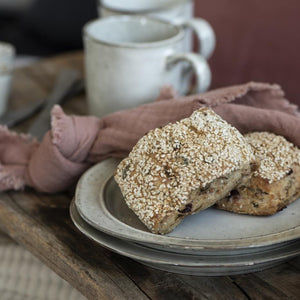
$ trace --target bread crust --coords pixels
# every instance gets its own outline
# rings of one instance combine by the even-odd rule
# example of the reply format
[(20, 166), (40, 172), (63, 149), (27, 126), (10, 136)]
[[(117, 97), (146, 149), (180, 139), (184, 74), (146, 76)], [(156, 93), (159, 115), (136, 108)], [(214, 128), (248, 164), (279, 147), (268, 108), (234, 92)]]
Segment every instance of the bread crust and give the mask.
[(268, 132), (256, 132), (245, 136), (247, 140), (253, 149), (256, 161), (256, 166), (253, 170), (249, 181), (244, 181), (223, 199), (216, 203), (217, 208), (242, 214), (259, 215), (272, 215), (281, 210), (300, 197), (300, 150), (292, 144), (282, 137)]
[(232, 188), (238, 184), (242, 177), (250, 174), (250, 163), (253, 158), (252, 150), (244, 138), (237, 130), (208, 108), (202, 108), (194, 113), (188, 118), (174, 124), (169, 124), (164, 127), (152, 130), (139, 141), (128, 156), (119, 165), (115, 173), (115, 179), (119, 186), (127, 204), (137, 215), (144, 224), (154, 233), (164, 234), (169, 232), (178, 225), (185, 216), (206, 208), (227, 195)]

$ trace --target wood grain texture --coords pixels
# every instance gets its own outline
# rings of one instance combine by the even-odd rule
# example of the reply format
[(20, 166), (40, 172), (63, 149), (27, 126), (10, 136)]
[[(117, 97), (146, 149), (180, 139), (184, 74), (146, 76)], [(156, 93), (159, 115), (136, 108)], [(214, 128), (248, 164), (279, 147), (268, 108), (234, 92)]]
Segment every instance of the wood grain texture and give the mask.
[[(72, 223), (69, 214), (69, 206), (73, 193), (65, 194), (49, 195), (41, 194), (27, 189), (22, 192), (12, 192), (0, 194), (0, 224), (11, 237), (26, 248), (63, 278), (70, 283), (89, 299), (192, 299), (299, 299), (300, 291), (300, 256), (269, 270), (245, 275), (217, 277), (199, 277), (174, 274), (153, 269), (109, 251), (89, 240), (78, 231)], [(65, 67), (74, 67), (82, 72), (82, 53), (72, 53), (63, 56), (51, 58), (28, 67), (17, 70), (14, 75), (13, 90), (10, 103), (11, 107), (19, 107), (35, 100), (45, 97), (52, 87), (59, 70)], [(63, 106), (68, 113), (86, 114), (86, 103), (84, 94), (71, 99)], [(15, 129), (19, 131), (26, 131), (32, 120), (28, 120)]]

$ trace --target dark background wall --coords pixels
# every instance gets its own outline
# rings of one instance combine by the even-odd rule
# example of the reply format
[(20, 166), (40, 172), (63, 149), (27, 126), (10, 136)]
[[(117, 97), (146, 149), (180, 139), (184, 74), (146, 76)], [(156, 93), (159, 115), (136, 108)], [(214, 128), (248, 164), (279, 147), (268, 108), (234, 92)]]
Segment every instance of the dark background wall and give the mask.
[(300, 105), (300, 0), (195, 0), (196, 15), (205, 18), (211, 23), (215, 30), (217, 37), (217, 46), (214, 54), (210, 61), (213, 73), (213, 83), (212, 87), (216, 87), (245, 82), (251, 80), (278, 83), (283, 87), (286, 92), (288, 98)]

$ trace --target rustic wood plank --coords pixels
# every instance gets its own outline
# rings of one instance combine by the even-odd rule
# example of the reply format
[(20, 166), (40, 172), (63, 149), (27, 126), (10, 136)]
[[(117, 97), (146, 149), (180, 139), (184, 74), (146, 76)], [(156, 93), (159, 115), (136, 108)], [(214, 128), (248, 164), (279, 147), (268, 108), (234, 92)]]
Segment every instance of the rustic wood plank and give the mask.
[(108, 251), (101, 247), (97, 246), (88, 240), (74, 228), (69, 217), (68, 210), (70, 199), (63, 195), (57, 195), (50, 197), (43, 195), (40, 199), (39, 195), (33, 192), (26, 192), (22, 193), (8, 193), (0, 195), (0, 224), (13, 239), (25, 247), (63, 278), (73, 285), (89, 299), (148, 299), (124, 273), (120, 271), (108, 257)]
[[(273, 268), (272, 273), (268, 270), (256, 273), (255, 276), (272, 286), (274, 290), (278, 289), (286, 295), (290, 299), (294, 298), (295, 300), (300, 298), (300, 270), (296, 268), (292, 268), (290, 264), (286, 263)], [(296, 299), (295, 295), (299, 296)]]
[(194, 287), (195, 289), (199, 289), (209, 299), (223, 299), (234, 300), (234, 299), (238, 300), (247, 299), (243, 292), (237, 287), (230, 277), (225, 276), (215, 277), (199, 277), (193, 276), (179, 275), (182, 280), (187, 284)]
[[(252, 274), (243, 275), (235, 276), (231, 276), (232, 279), (236, 284), (244, 293), (249, 299), (266, 300), (264, 299), (280, 300), (289, 298), (285, 293), (278, 288), (275, 284), (271, 284), (256, 276), (257, 272)], [(274, 272), (274, 268), (267, 271), (268, 275)], [(296, 297), (297, 293), (292, 296)]]
[(167, 300), (171, 299), (175, 300), (188, 299), (226, 299), (231, 300), (235, 299), (242, 300), (247, 298), (241, 291), (232, 281), (229, 277), (206, 277), (182, 275), (165, 272), (148, 267), (133, 261), (129, 261), (122, 257), (112, 254), (115, 258), (114, 260), (119, 266), (141, 289), (145, 293), (152, 299), (163, 299)]
[(297, 257), (293, 259), (286, 263), (288, 264), (288, 265), (294, 269), (300, 270), (300, 256), (297, 256)]
[(168, 300), (171, 299), (177, 300), (182, 299), (209, 299), (199, 290), (197, 290), (181, 281), (175, 274), (169, 273), (144, 266), (134, 261), (129, 261), (126, 259), (112, 254), (115, 258), (114, 260), (118, 262), (118, 264), (127, 274), (141, 289), (149, 298), (154, 299)]

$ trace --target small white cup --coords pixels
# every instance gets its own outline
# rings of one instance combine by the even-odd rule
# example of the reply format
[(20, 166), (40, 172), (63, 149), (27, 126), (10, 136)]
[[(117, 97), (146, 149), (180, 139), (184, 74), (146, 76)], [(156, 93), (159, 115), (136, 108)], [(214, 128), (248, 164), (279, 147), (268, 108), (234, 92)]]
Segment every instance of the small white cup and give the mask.
[(13, 63), (14, 65), (15, 48), (11, 44), (3, 42), (0, 42), (0, 115), (2, 115), (6, 110), (8, 100), (10, 92), (12, 75)]
[(85, 68), (89, 113), (101, 117), (114, 111), (133, 107), (152, 101), (158, 96), (160, 88), (165, 85), (172, 85), (175, 89), (179, 89), (183, 80), (180, 63), (187, 62), (191, 65), (196, 75), (197, 87), (197, 92), (203, 92), (209, 87), (211, 80), (211, 75), (209, 67), (206, 61), (201, 55), (193, 53), (184, 53), (182, 41), (185, 32), (181, 26), (176, 26), (164, 21), (143, 16), (113, 16), (89, 22), (84, 28)]

